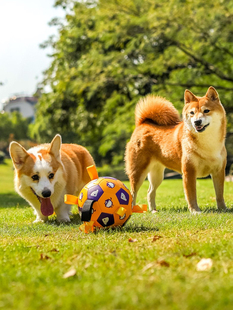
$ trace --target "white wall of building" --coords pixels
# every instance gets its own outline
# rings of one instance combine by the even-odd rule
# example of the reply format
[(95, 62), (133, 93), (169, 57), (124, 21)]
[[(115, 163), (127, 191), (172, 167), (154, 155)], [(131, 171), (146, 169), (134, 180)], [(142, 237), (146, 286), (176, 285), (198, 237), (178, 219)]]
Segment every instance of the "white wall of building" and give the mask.
[(23, 117), (27, 117), (26, 118), (30, 117), (34, 117), (34, 110), (32, 106), (29, 102), (25, 102), (21, 101), (22, 102), (11, 102), (6, 105), (4, 109), (7, 112), (12, 113), (13, 111), (17, 111), (21, 113)]

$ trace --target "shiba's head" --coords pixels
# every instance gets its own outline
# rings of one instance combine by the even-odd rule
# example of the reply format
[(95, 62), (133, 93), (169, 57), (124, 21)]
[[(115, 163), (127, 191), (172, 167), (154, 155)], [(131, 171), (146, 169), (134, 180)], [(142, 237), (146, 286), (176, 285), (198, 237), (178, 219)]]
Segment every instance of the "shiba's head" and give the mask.
[(197, 133), (201, 133), (205, 131), (208, 127), (213, 126), (217, 126), (218, 129), (221, 125), (225, 128), (225, 112), (223, 106), (222, 106), (217, 92), (214, 87), (211, 86), (207, 91), (206, 95), (202, 97), (198, 97), (188, 90), (185, 91), (184, 97), (185, 101), (185, 105), (183, 111), (183, 118), (189, 129), (190, 130)]
[(31, 191), (37, 198), (41, 205), (41, 211), (44, 216), (52, 215), (53, 209), (50, 199), (54, 192), (54, 186), (62, 176), (62, 172), (63, 172), (60, 154), (61, 142), (61, 135), (56, 135), (50, 144), (43, 144), (32, 148), (27, 151), (23, 146), (16, 142), (11, 142), (9, 150), (15, 169), (16, 176), (18, 184), (18, 190), (22, 192)]

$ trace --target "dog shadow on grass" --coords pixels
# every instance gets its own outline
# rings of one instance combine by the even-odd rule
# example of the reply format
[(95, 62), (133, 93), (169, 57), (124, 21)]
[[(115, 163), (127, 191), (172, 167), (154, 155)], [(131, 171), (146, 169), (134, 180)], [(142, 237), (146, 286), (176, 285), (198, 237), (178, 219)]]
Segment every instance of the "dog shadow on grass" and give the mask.
[(46, 223), (46, 224), (50, 225), (61, 226), (76, 226), (76, 225), (78, 226), (82, 224), (82, 222), (79, 214), (77, 213), (73, 213), (70, 217), (71, 221), (69, 222), (58, 222), (56, 216), (57, 215), (52, 215)]
[[(118, 232), (116, 233), (133, 232), (141, 232), (158, 231), (159, 229), (156, 225), (156, 227), (150, 224), (147, 225), (135, 223), (131, 223), (129, 219), (126, 225), (125, 225), (121, 227), (120, 226), (100, 229), (97, 228), (95, 231), (96, 234), (104, 232), (111, 233)], [(56, 220), (56, 216), (53, 216), (46, 224), (50, 225), (61, 226), (76, 226), (78, 227), (83, 223), (78, 213), (76, 214), (72, 214), (71, 218), (71, 222), (63, 223), (61, 223)]]
[(233, 209), (232, 207), (228, 207), (227, 210), (219, 210), (215, 207), (209, 207), (204, 209), (203, 208), (202, 213), (206, 214), (207, 213), (233, 213)]
[(30, 207), (25, 201), (25, 200), (18, 195), (14, 193), (9, 192), (9, 193), (0, 194), (0, 206), (3, 208), (21, 208)]
[[(186, 214), (191, 215), (187, 207), (177, 208), (173, 207), (175, 208), (167, 209), (161, 209), (155, 214), (149, 213), (151, 212), (146, 213), (150, 219), (147, 224), (141, 219), (136, 220), (136, 222), (129, 219), (125, 225), (121, 227), (120, 226), (116, 227), (112, 227), (104, 229), (96, 229), (95, 234), (106, 232), (104, 233), (122, 233), (129, 232), (127, 233), (140, 232), (152, 232), (159, 231), (158, 223), (156, 223), (156, 219), (157, 215), (167, 216), (167, 213), (177, 215), (182, 214), (182, 215)], [(79, 213), (73, 213), (71, 216), (71, 222), (65, 223), (61, 223), (56, 220), (56, 216), (54, 214), (47, 223), (48, 225), (63, 226), (75, 226), (79, 227), (82, 223)], [(225, 211), (218, 210), (214, 205), (213, 207), (203, 208), (200, 210), (202, 211), (198, 216), (206, 214), (213, 214), (233, 213), (233, 208), (228, 209)]]
[[(189, 210), (187, 206), (183, 206), (181, 207), (171, 207), (163, 208), (163, 207), (158, 210), (158, 214), (160, 212), (168, 212), (174, 214), (183, 214), (187, 213), (188, 214), (192, 214)], [(228, 206), (227, 209), (228, 210), (218, 210), (216, 206), (209, 206), (207, 207), (200, 207), (201, 212), (198, 214), (214, 213), (233, 213), (233, 209), (232, 206)]]

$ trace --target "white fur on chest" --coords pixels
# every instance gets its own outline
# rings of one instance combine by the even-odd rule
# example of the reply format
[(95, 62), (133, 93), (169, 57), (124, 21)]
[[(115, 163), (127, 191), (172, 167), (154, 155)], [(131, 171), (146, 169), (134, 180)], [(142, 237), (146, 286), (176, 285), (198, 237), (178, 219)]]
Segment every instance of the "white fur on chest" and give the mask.
[(193, 164), (194, 163), (196, 170), (197, 177), (205, 177), (213, 173), (218, 171), (222, 168), (224, 159), (223, 157), (219, 155), (220, 156), (215, 157), (211, 156), (208, 158), (201, 158), (195, 155), (194, 155), (192, 159)]
[(198, 177), (205, 177), (222, 168), (225, 158), (224, 145), (224, 141), (222, 138), (223, 134), (222, 133), (222, 128), (220, 128), (220, 120), (214, 122), (208, 127), (207, 127), (205, 131), (201, 133), (196, 133), (194, 137), (187, 136), (185, 139), (185, 147), (183, 148), (184, 156), (188, 158), (188, 159), (194, 166)]

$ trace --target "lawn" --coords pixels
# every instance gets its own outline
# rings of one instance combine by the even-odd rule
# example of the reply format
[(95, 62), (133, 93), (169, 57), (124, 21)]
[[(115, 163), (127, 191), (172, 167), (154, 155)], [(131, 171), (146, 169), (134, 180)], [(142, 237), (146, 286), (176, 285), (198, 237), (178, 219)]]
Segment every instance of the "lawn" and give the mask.
[[(225, 198), (229, 211), (225, 213), (217, 212), (211, 179), (197, 180), (198, 199), (202, 214), (194, 216), (187, 211), (181, 180), (164, 180), (157, 193), (158, 214), (134, 214), (124, 228), (112, 230), (102, 230), (87, 235), (79, 231), (80, 222), (75, 207), (72, 223), (58, 225), (53, 217), (48, 224), (32, 224), (35, 217), (31, 208), (13, 190), (13, 170), (9, 160), (6, 164), (0, 166), (1, 185), (0, 190), (0, 230), (1, 234), (0, 249), (0, 308), (19, 310), (36, 309), (53, 310), (57, 309), (104, 310), (131, 310), (202, 309), (232, 309), (233, 301), (233, 211), (232, 205), (233, 197), (233, 183), (225, 183)], [(212, 258), (213, 266), (208, 271), (198, 271), (196, 267), (201, 258)], [(147, 181), (145, 181), (139, 193), (139, 203), (146, 203)], [(73, 272), (73, 276), (63, 278), (68, 271)]]

